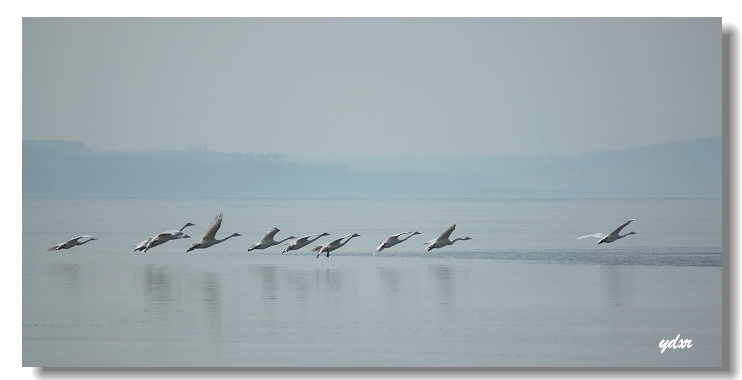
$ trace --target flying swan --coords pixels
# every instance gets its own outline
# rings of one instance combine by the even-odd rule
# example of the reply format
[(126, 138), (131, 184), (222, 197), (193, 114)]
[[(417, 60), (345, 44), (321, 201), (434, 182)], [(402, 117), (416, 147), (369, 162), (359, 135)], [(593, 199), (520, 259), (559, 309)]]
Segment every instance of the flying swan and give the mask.
[(251, 246), (247, 251), (251, 251), (257, 249), (261, 250), (272, 246), (280, 244), (286, 241), (291, 239), (295, 239), (295, 236), (290, 236), (280, 241), (275, 241), (274, 237), (280, 230), (274, 227), (265, 234), (258, 243)]
[(223, 218), (223, 214), (219, 213), (214, 219), (203, 237), (199, 242), (193, 244), (186, 252), (189, 252), (195, 249), (200, 249), (207, 248), (214, 245), (222, 242), (232, 237), (241, 236), (239, 233), (235, 233), (223, 239), (216, 239), (215, 235), (219, 229)]
[[(317, 259), (322, 253), (326, 253), (326, 255), (329, 259), (329, 253), (343, 246), (349, 242), (353, 238), (361, 235), (355, 234), (345, 236), (323, 245), (314, 247), (311, 252), (317, 252)], [(348, 239), (341, 243), (341, 241), (346, 238)]]
[(630, 223), (636, 219), (631, 219), (617, 228), (612, 232), (610, 234), (598, 233), (582, 236), (577, 238), (578, 240), (589, 237), (594, 237), (600, 239), (597, 244), (606, 243), (610, 243), (616, 240), (620, 239), (629, 235), (637, 234), (633, 231), (623, 235), (619, 235), (620, 231)]
[[(68, 249), (78, 245), (81, 245), (94, 240), (98, 240), (98, 239), (88, 235), (82, 235), (71, 239), (65, 242), (58, 244), (47, 249), (46, 252), (54, 251), (64, 249)], [(79, 240), (81, 239), (87, 239), (85, 240)]]
[(454, 244), (457, 240), (470, 240), (470, 237), (458, 238), (449, 241), (449, 237), (456, 227), (455, 221), (452, 226), (451, 226), (440, 235), (437, 239), (428, 241), (422, 244), (425, 245), (429, 245), (425, 248), (429, 251), (436, 248), (440, 248), (445, 246)]
[(320, 238), (324, 236), (328, 236), (331, 235), (325, 232), (321, 234), (308, 235), (297, 239), (288, 243), (287, 242), (287, 247), (283, 250), (282, 254), (292, 250), (297, 250), (302, 248), (312, 243)]
[(188, 222), (179, 230), (169, 230), (148, 238), (148, 239), (134, 246), (135, 247), (134, 252), (139, 251), (147, 252), (147, 250), (154, 247), (162, 244), (168, 241), (178, 239), (189, 238), (191, 237), (182, 231), (187, 227), (195, 225), (189, 222)]
[[(383, 249), (391, 247), (405, 241), (411, 237), (421, 233), (417, 231), (410, 231), (408, 232), (402, 232), (391, 236), (386, 239), (386, 241), (380, 243), (379, 245), (373, 253), (375, 255), (383, 250)], [(411, 234), (404, 239), (400, 239), (400, 236), (406, 234)]]

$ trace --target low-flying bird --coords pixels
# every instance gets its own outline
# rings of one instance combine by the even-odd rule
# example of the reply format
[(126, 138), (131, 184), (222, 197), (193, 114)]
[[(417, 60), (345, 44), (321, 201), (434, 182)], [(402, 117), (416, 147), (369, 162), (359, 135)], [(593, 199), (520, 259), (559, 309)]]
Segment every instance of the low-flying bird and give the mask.
[[(375, 255), (383, 250), (383, 249), (391, 247), (405, 241), (411, 237), (421, 233), (417, 231), (410, 231), (408, 232), (402, 232), (395, 235), (390, 236), (383, 242), (381, 242), (373, 253)], [(406, 234), (411, 234), (404, 239), (400, 239), (400, 236)]]
[(291, 239), (295, 239), (295, 236), (290, 236), (280, 241), (275, 241), (274, 238), (276, 234), (281, 230), (275, 227), (270, 230), (263, 236), (259, 242), (251, 246), (248, 251), (259, 249), (261, 250), (272, 246), (280, 244), (286, 241)]
[(134, 252), (139, 251), (143, 251), (145, 252), (149, 249), (162, 244), (168, 241), (178, 239), (189, 238), (191, 237), (183, 232), (186, 227), (195, 225), (189, 222), (188, 221), (181, 229), (177, 230), (169, 230), (148, 238), (148, 239), (134, 246), (135, 247)]
[(302, 248), (310, 244), (323, 236), (327, 236), (331, 235), (325, 232), (321, 234), (308, 235), (297, 239), (287, 243), (287, 247), (283, 250), (282, 254), (292, 250), (297, 250)]
[(82, 235), (77, 237), (76, 237), (51, 247), (46, 250), (46, 252), (54, 251), (63, 249), (67, 249), (71, 248), (75, 246), (81, 245), (94, 240), (98, 240), (98, 239), (88, 235)]
[(636, 233), (632, 231), (624, 235), (620, 235), (620, 231), (630, 223), (636, 219), (631, 219), (617, 228), (609, 234), (602, 233), (598, 233), (582, 236), (577, 238), (578, 240), (589, 237), (594, 237), (600, 239), (597, 244), (606, 243), (610, 243), (616, 240), (620, 239), (629, 235), (636, 234)]
[[(312, 249), (312, 252), (317, 252), (317, 259), (322, 253), (326, 253), (326, 255), (329, 259), (329, 253), (343, 246), (349, 242), (353, 238), (361, 235), (355, 234), (345, 236), (323, 245), (317, 246)], [(348, 239), (341, 243), (342, 240), (347, 238)]]
[(207, 230), (202, 239), (198, 242), (193, 244), (186, 252), (189, 252), (195, 249), (200, 249), (207, 248), (213, 245), (223, 242), (232, 237), (241, 236), (239, 233), (234, 233), (226, 238), (220, 239), (216, 239), (215, 235), (219, 229), (223, 218), (223, 214), (219, 213), (214, 219)]
[(449, 241), (449, 237), (456, 227), (455, 221), (452, 226), (451, 226), (446, 230), (436, 239), (425, 242), (423, 245), (427, 245), (426, 249), (429, 251), (436, 248), (440, 248), (445, 246), (454, 244), (457, 240), (470, 240), (470, 237), (458, 238)]

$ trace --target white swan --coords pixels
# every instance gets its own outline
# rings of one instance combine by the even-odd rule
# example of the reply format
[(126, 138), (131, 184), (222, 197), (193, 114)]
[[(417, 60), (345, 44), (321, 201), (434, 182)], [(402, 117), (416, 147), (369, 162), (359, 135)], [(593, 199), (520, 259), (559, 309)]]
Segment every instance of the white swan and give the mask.
[[(46, 252), (54, 251), (64, 249), (68, 249), (78, 245), (81, 245), (94, 240), (98, 240), (98, 239), (88, 235), (83, 235), (76, 237), (51, 247), (46, 250)], [(87, 239), (85, 240), (79, 240), (81, 239)]]
[(168, 241), (178, 239), (186, 238), (190, 238), (190, 236), (184, 233), (183, 229), (189, 226), (194, 226), (194, 224), (188, 222), (179, 230), (169, 230), (148, 238), (148, 239), (140, 243), (135, 246), (134, 252), (139, 251), (143, 251), (145, 252), (149, 249), (162, 244)]
[(449, 237), (456, 227), (455, 221), (452, 226), (451, 226), (446, 230), (436, 239), (425, 242), (423, 245), (429, 245), (425, 248), (429, 251), (436, 248), (440, 248), (445, 246), (454, 244), (457, 240), (470, 240), (470, 237), (458, 238), (449, 241)]
[(328, 236), (331, 235), (325, 232), (321, 234), (308, 235), (297, 239), (289, 243), (287, 247), (283, 250), (282, 254), (292, 250), (298, 250), (324, 236)]
[[(317, 252), (317, 259), (322, 253), (326, 253), (326, 255), (329, 259), (329, 253), (343, 246), (349, 242), (353, 238), (361, 235), (355, 234), (345, 236), (323, 245), (314, 247), (311, 252)], [(346, 238), (348, 239), (341, 243), (341, 240), (345, 239)]]
[(193, 244), (186, 252), (189, 252), (195, 249), (200, 249), (207, 248), (211, 246), (222, 242), (232, 237), (241, 236), (239, 233), (235, 233), (223, 239), (216, 239), (215, 235), (219, 229), (223, 218), (223, 214), (219, 213), (214, 219), (203, 237), (199, 242)]
[[(387, 238), (386, 241), (380, 243), (379, 245), (373, 253), (375, 255), (380, 252), (385, 248), (389, 248), (400, 243), (404, 241), (415, 235), (420, 234), (420, 232), (416, 231), (411, 231), (407, 232), (404, 232), (393, 235)], [(398, 237), (405, 234), (411, 234), (402, 240)]]
[(275, 241), (274, 237), (280, 230), (274, 227), (265, 234), (258, 243), (251, 246), (247, 251), (251, 251), (257, 249), (264, 249), (276, 245), (280, 244), (286, 241), (291, 239), (295, 239), (295, 236), (290, 236), (280, 241)]
[(629, 235), (637, 234), (633, 231), (623, 235), (619, 235), (620, 231), (630, 223), (636, 219), (631, 219), (617, 228), (609, 234), (602, 233), (598, 233), (582, 236), (577, 238), (578, 240), (589, 237), (594, 237), (600, 239), (597, 244), (606, 243), (610, 243), (616, 240), (620, 239)]

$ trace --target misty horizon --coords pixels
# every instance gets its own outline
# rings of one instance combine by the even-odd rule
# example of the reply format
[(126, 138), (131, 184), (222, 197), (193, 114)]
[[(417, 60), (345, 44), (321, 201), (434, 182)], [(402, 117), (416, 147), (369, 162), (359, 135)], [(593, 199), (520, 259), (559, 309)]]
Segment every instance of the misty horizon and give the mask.
[(250, 197), (255, 198), (366, 198), (567, 197), (720, 197), (722, 181), (721, 165), (722, 145), (721, 137), (681, 142), (657, 144), (648, 147), (565, 156), (546, 155), (537, 157), (463, 157), (452, 159), (438, 157), (401, 160), (395, 157), (338, 158), (331, 162), (294, 161), (281, 154), (225, 153), (209, 151), (103, 152), (91, 150), (82, 142), (39, 141), (23, 140), (23, 198), (192, 198)]

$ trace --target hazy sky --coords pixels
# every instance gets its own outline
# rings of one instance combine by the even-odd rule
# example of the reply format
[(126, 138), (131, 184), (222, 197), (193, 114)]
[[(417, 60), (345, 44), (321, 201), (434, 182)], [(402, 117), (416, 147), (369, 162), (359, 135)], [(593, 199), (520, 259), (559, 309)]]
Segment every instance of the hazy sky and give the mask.
[(566, 154), (644, 146), (656, 143), (721, 135), (721, 18), (639, 19), (362, 18), (106, 19), (24, 18), (23, 23), (23, 138), (78, 140), (97, 150), (181, 150), (194, 148), (230, 152), (361, 155), (484, 156), (557, 153)]

